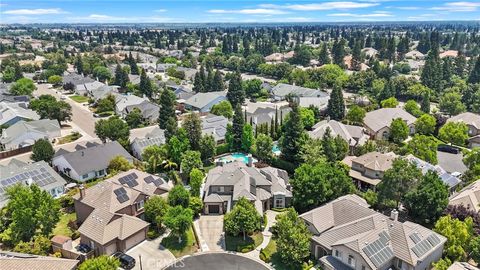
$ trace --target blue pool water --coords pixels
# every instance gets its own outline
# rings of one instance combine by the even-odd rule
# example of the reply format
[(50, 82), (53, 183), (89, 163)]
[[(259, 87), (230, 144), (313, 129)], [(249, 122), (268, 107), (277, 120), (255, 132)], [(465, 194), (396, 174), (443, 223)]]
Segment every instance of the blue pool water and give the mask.
[(272, 148), (272, 152), (276, 155), (280, 155), (281, 153), (281, 151), (277, 143), (275, 143)]
[[(228, 155), (219, 158), (215, 161), (220, 161), (225, 163), (229, 163), (235, 161), (240, 161), (246, 163), (244, 164), (248, 164), (248, 155), (244, 153), (235, 153)], [(254, 157), (253, 159), (253, 163), (257, 162), (257, 161)]]

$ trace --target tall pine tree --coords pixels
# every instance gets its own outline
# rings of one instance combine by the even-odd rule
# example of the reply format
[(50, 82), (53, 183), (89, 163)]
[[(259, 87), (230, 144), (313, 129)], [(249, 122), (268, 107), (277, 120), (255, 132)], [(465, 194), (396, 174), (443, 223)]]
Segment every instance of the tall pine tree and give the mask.
[(442, 70), (441, 61), (439, 55), (438, 46), (432, 46), (432, 47), (427, 56), (426, 60), (425, 65), (421, 74), (421, 80), (424, 85), (430, 88), (436, 92), (436, 93), (440, 93), (442, 86)]
[(230, 80), (227, 94), (227, 98), (230, 102), (232, 106), (233, 107), (237, 107), (237, 105), (242, 105), (244, 101), (245, 97), (245, 92), (242, 85), (242, 81), (240, 73), (237, 71), (232, 75)]
[(240, 105), (235, 106), (235, 113), (234, 113), (232, 129), (233, 136), (232, 145), (230, 146), (232, 151), (237, 151), (241, 149), (242, 145), (242, 141), (243, 127), (245, 123), (242, 109)]
[(327, 42), (324, 42), (321, 49), (318, 60), (320, 65), (330, 64), (331, 62), (330, 55), (329, 57), (327, 46)]
[(470, 74), (468, 79), (468, 83), (473, 84), (480, 83), (480, 57), (478, 57), (476, 62)]
[(151, 98), (152, 96), (153, 88), (152, 90), (152, 85), (150, 80), (147, 76), (145, 70), (142, 69), (141, 71), (139, 87), (140, 92), (147, 97)]
[(177, 123), (175, 112), (175, 103), (176, 97), (174, 93), (170, 90), (168, 89), (164, 89), (161, 94), (159, 100), (160, 107), (159, 112), (159, 117), (158, 121), (159, 123), (159, 127), (162, 129), (166, 129), (168, 124), (168, 121), (173, 119), (175, 126)]
[(339, 121), (343, 119), (345, 115), (345, 106), (342, 91), (340, 86), (338, 85), (334, 85), (333, 91), (331, 92), (327, 107), (327, 113), (331, 119), (333, 119)]
[(293, 162), (297, 164), (301, 161), (300, 158), (300, 150), (304, 142), (305, 134), (303, 123), (301, 119), (300, 111), (297, 103), (293, 102), (292, 105), (292, 110), (289, 115), (288, 119), (282, 127), (283, 135), (280, 140), (280, 146), (282, 153), (283, 158), (288, 161)]

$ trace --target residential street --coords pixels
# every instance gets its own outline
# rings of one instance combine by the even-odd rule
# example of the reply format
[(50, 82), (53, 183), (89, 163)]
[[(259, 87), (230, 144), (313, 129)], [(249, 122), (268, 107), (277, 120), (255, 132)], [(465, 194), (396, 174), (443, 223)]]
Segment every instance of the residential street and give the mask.
[[(80, 129), (93, 138), (97, 137), (95, 133), (94, 128), (95, 123), (98, 119), (94, 118), (92, 113), (87, 107), (68, 98), (64, 100), (72, 106), (72, 122), (76, 124)], [(43, 94), (49, 94), (54, 96), (59, 100), (62, 94), (58, 92), (53, 89), (49, 88), (50, 84), (38, 84), (37, 89), (34, 93), (34, 95), (39, 96)]]

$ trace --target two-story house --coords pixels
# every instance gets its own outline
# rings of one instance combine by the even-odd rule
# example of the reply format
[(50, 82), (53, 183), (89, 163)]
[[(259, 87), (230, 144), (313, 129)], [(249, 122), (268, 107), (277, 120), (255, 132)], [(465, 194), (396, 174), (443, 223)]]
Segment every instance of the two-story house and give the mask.
[(370, 152), (359, 157), (349, 156), (342, 161), (351, 168), (349, 174), (352, 178), (359, 189), (364, 190), (371, 189), (375, 190), (375, 188), (381, 181), (386, 170), (390, 169), (392, 167), (393, 161), (397, 156), (392, 152), (384, 154), (379, 152)]
[(94, 186), (86, 189), (81, 186), (79, 194), (74, 196), (74, 204), (77, 217), (77, 222), (81, 224), (79, 228), (81, 243), (89, 246), (94, 250), (96, 255), (110, 255), (118, 251), (124, 252), (134, 246), (146, 239), (147, 228), (149, 224), (143, 220), (144, 216), (144, 204), (150, 197), (155, 195), (166, 196), (171, 187), (169, 184), (160, 177), (136, 170), (132, 169), (101, 182)]
[(292, 195), (287, 172), (278, 168), (268, 167), (259, 169), (249, 166), (244, 163), (239, 161), (227, 163), (210, 170), (207, 176), (205, 184), (203, 197), (205, 214), (223, 214), (230, 211), (236, 202), (243, 196), (253, 203), (260, 214), (269, 209), (274, 208), (282, 208), (287, 207), (291, 204)]
[(480, 115), (478, 114), (473, 113), (469, 112), (466, 112), (452, 117), (447, 120), (447, 122), (461, 122), (466, 124), (468, 128), (468, 134), (470, 138), (469, 141), (469, 147), (471, 148), (480, 146)]
[(442, 253), (446, 238), (420, 225), (410, 222), (398, 222), (398, 211), (393, 210), (390, 217), (386, 216), (371, 209), (364, 199), (356, 195), (346, 195), (303, 214), (299, 216), (304, 220), (312, 234), (311, 243), (311, 251), (313, 256), (320, 261), (321, 269), (332, 270), (368, 270), (372, 269), (384, 270), (388, 269), (417, 270), (430, 269), (431, 265), (442, 257)]

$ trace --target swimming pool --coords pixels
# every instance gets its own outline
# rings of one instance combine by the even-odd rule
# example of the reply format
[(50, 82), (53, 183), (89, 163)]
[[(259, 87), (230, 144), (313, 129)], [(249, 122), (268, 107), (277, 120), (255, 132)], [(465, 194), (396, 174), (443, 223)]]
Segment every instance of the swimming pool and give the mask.
[[(218, 158), (214, 161), (218, 162), (219, 161), (225, 163), (230, 163), (236, 161), (240, 161), (246, 163), (244, 164), (248, 164), (248, 154), (242, 153), (232, 153)], [(256, 159), (252, 157), (253, 159), (253, 163), (257, 162), (257, 160)]]
[(274, 143), (273, 148), (272, 146), (272, 151), (274, 155), (278, 155), (277, 156), (281, 154), (281, 151), (278, 145), (278, 143)]

